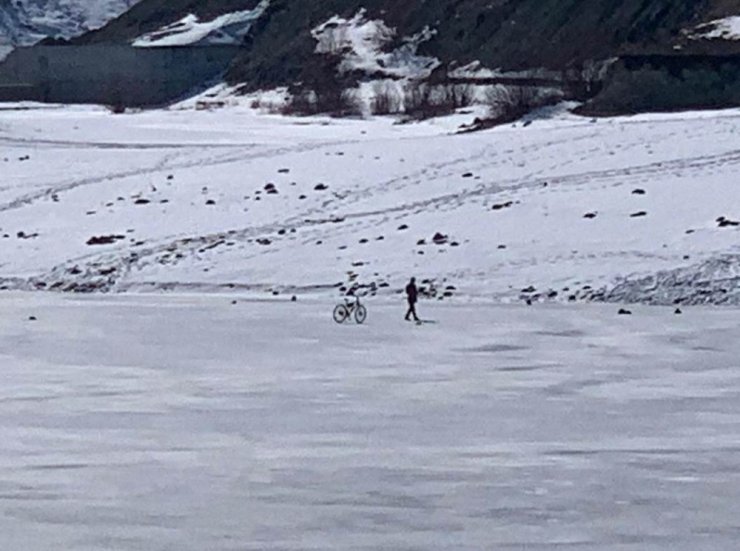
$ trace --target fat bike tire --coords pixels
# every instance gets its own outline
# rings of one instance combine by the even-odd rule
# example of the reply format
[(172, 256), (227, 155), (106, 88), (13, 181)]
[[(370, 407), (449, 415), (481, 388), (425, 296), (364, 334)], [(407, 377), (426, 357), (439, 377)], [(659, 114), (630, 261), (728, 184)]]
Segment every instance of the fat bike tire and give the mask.
[(333, 318), (336, 323), (341, 324), (349, 318), (350, 314), (345, 305), (339, 304), (334, 308), (333, 313)]

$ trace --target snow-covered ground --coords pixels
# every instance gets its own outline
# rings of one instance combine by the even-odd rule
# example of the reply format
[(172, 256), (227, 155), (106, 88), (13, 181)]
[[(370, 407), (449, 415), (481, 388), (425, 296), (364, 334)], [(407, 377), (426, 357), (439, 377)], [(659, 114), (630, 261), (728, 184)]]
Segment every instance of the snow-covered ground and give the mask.
[(34, 551), (167, 550), (412, 550), (557, 549), (645, 551), (736, 550), (740, 515), (740, 390), (737, 310), (690, 308), (677, 317), (671, 308), (634, 307), (632, 316), (616, 317), (616, 306), (484, 306), (423, 303), (421, 314), (439, 323), (419, 326), (402, 322), (403, 304), (370, 301), (367, 326), (336, 326), (330, 318), (331, 302), (232, 302), (232, 297), (77, 296), (30, 293), (0, 296), (0, 440), (0, 548)]
[[(402, 126), (389, 119), (360, 120), (296, 119), (257, 114), (244, 106), (208, 112), (183, 109), (114, 116), (102, 109), (33, 107), (24, 111), (7, 106), (0, 110), (0, 267), (4, 287), (73, 290), (234, 290), (262, 295), (332, 293), (356, 286), (383, 295), (399, 289), (410, 274), (433, 282), (438, 290), (473, 300), (518, 300), (521, 296), (561, 300), (595, 298), (667, 302), (740, 302), (738, 271), (740, 203), (740, 110), (591, 120), (554, 111), (515, 125), (463, 136), (453, 133), (464, 116)], [(609, 294), (627, 276), (647, 283), (625, 294)], [(701, 274), (703, 280), (676, 287), (672, 270)], [(715, 266), (724, 279), (720, 289), (705, 292), (714, 272), (706, 266)], [(672, 292), (654, 291), (657, 271)]]

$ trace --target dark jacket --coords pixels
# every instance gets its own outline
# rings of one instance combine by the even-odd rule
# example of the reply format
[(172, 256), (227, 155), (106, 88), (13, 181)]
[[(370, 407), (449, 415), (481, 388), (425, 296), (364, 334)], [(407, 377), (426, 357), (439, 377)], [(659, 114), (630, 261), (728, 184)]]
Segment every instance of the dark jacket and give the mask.
[(414, 283), (409, 283), (406, 287), (405, 291), (406, 291), (408, 302), (413, 304), (417, 302), (418, 294), (418, 289)]

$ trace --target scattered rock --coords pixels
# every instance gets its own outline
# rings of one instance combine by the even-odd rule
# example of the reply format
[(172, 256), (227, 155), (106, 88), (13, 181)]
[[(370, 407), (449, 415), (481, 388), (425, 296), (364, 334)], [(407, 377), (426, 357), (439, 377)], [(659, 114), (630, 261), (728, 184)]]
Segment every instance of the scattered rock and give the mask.
[(318, 183), (314, 188), (315, 191), (324, 191), (328, 189), (328, 187), (327, 185), (323, 183)]
[(731, 220), (725, 217), (726, 216), (722, 216), (716, 219), (717, 224), (718, 223), (719, 228), (731, 227), (735, 227), (740, 226), (740, 221)]
[(681, 309), (680, 308), (676, 308), (674, 312), (675, 315), (681, 315), (683, 313)]
[(215, 200), (211, 199), (208, 199), (205, 204), (208, 206), (212, 206), (216, 205), (216, 204)]
[(618, 314), (619, 315), (632, 315), (632, 312), (629, 310), (622, 308), (623, 309), (619, 309)]
[(278, 173), (282, 174), (286, 174), (290, 173), (290, 169), (286, 168), (282, 168), (278, 170)]
[(473, 173), (471, 172), (467, 172), (462, 175), (463, 178), (469, 178), (473, 177)]
[(635, 218), (639, 217), (643, 217), (647, 216), (647, 212), (643, 211), (639, 211), (631, 214), (630, 217)]
[(403, 224), (398, 227), (398, 231), (404, 231), (409, 229), (409, 226), (405, 224)]
[(495, 211), (504, 209), (509, 208), (514, 205), (513, 201), (507, 201), (507, 202), (496, 204), (493, 205), (491, 209)]
[(37, 321), (37, 318), (34, 316), (29, 316), (29, 321)]
[(438, 232), (433, 236), (432, 241), (437, 245), (442, 245), (447, 243), (448, 241), (448, 236)]
[(632, 192), (633, 195), (645, 195), (646, 193), (647, 192), (643, 189), (637, 188), (638, 189), (634, 189)]
[(583, 218), (588, 219), (593, 219), (597, 217), (597, 213), (595, 212), (589, 212), (584, 215)]
[(135, 205), (146, 205), (150, 203), (150, 200), (142, 198), (138, 198), (140, 199), (136, 199), (134, 202)]

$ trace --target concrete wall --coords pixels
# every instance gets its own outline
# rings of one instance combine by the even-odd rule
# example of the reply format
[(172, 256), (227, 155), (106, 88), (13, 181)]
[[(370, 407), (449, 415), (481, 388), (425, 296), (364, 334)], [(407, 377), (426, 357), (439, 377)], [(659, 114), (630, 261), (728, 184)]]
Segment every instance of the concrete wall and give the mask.
[(34, 100), (55, 103), (90, 103), (132, 106), (148, 106), (165, 104), (173, 101), (222, 74), (236, 55), (238, 47), (199, 47), (137, 48), (115, 45), (92, 45), (88, 46), (37, 46), (15, 50), (0, 66), (0, 101)]

